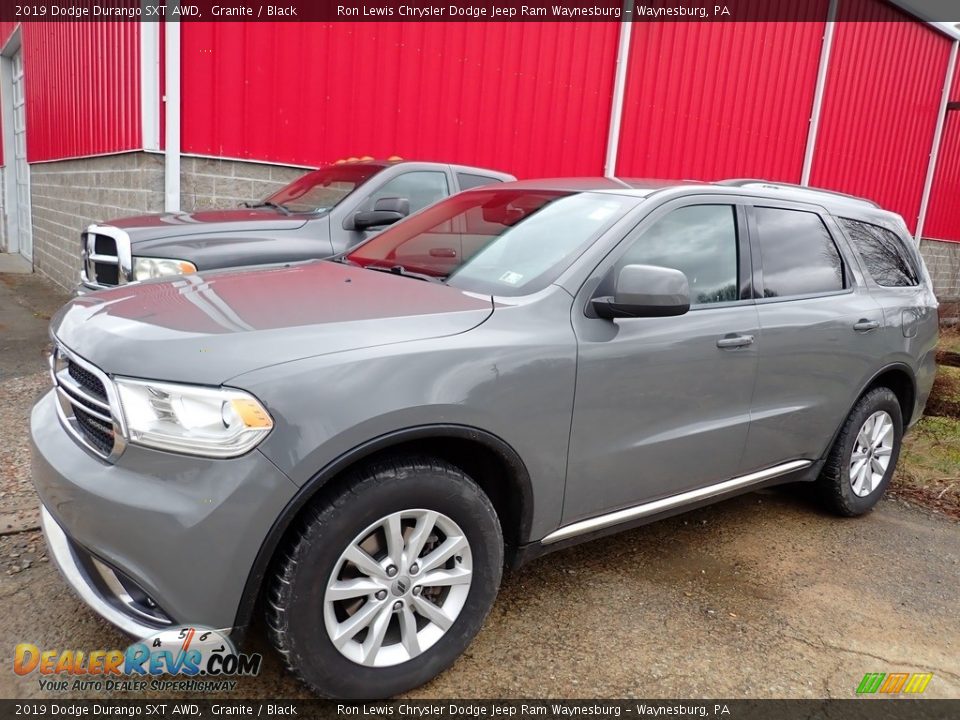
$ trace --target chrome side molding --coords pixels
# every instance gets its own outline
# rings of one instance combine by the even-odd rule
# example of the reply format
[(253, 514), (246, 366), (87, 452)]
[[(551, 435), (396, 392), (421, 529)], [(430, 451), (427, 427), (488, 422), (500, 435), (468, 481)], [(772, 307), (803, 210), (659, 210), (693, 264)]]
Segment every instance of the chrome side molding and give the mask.
[(542, 545), (547, 545), (668, 510), (699, 500), (708, 498), (741, 488), (811, 466), (812, 460), (796, 460), (712, 485), (699, 488), (665, 498), (580, 521), (562, 527), (549, 534), (540, 541)]

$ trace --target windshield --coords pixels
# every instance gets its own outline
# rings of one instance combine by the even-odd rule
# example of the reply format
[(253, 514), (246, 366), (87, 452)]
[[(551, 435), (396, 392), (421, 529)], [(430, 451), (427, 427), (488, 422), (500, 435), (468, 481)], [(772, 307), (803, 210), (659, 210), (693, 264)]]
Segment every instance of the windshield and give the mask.
[(371, 239), (346, 256), (346, 260), (365, 267), (446, 279), (449, 284), (464, 289), (493, 295), (514, 296), (536, 292), (549, 284), (592, 242), (624, 215), (635, 202), (630, 197), (546, 190), (514, 189), (495, 189), (464, 192), (426, 209)]
[(349, 165), (345, 164), (325, 167), (302, 176), (266, 198), (256, 205), (277, 205), (293, 212), (313, 212), (330, 210), (354, 190), (382, 170), (383, 166), (366, 164)]

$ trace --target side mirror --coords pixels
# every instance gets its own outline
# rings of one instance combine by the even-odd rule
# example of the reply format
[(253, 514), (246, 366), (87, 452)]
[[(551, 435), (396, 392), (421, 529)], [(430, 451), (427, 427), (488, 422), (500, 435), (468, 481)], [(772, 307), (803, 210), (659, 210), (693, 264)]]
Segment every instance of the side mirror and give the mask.
[(374, 209), (370, 211), (360, 211), (355, 214), (353, 220), (354, 230), (365, 230), (369, 228), (390, 225), (406, 217), (410, 211), (408, 198), (389, 197), (379, 199), (375, 202)]
[(591, 302), (593, 308), (599, 317), (608, 319), (625, 318), (678, 316), (686, 313), (690, 308), (689, 285), (684, 273), (678, 270), (646, 265), (628, 265), (623, 267), (616, 281), (614, 296), (594, 298)]

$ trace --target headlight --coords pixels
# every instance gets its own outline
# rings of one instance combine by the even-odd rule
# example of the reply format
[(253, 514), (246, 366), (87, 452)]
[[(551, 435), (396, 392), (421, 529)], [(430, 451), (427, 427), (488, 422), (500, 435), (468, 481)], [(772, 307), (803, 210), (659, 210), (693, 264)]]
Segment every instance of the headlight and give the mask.
[(135, 281), (193, 273), (197, 271), (196, 266), (188, 261), (173, 259), (138, 257), (134, 257), (132, 270)]
[(164, 450), (208, 457), (225, 458), (238, 456), (254, 448), (272, 429), (273, 421), (261, 404), (246, 392), (228, 388), (212, 388), (119, 378), (115, 378), (130, 442)]

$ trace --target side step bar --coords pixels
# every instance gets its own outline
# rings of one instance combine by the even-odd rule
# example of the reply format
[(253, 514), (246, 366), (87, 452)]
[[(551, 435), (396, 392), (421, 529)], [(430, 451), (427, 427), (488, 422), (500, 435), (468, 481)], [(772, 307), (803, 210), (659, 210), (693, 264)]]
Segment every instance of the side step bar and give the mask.
[(712, 485), (703, 487), (658, 500), (576, 522), (558, 529), (542, 539), (540, 544), (547, 545), (573, 537), (669, 510), (685, 504), (719, 495), (808, 467), (813, 463), (808, 460), (796, 460)]

